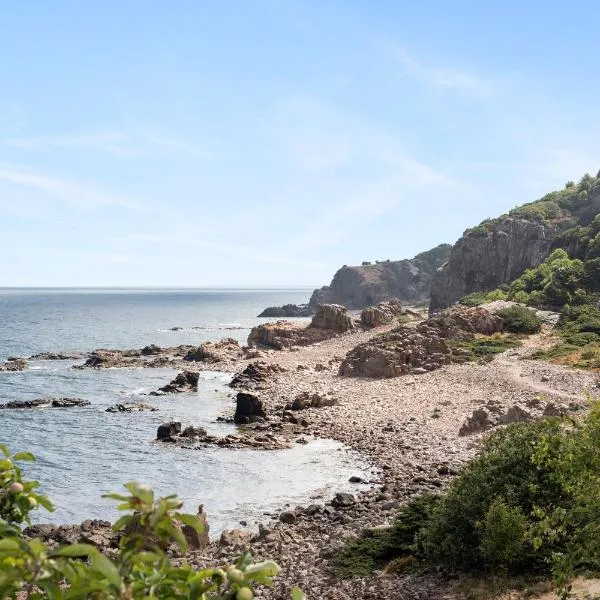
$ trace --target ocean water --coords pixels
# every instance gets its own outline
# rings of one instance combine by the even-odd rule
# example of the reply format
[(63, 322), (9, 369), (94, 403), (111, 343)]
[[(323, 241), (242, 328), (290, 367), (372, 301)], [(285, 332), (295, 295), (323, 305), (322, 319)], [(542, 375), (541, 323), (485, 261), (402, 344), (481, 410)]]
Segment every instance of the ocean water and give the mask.
[[(151, 484), (159, 493), (179, 493), (192, 513), (200, 503), (208, 513), (212, 535), (237, 525), (241, 519), (252, 525), (283, 506), (331, 496), (333, 492), (357, 488), (347, 482), (351, 474), (369, 476), (369, 466), (356, 454), (333, 440), (311, 440), (309, 444), (275, 452), (214, 448), (186, 450), (154, 442), (157, 425), (171, 419), (202, 426), (212, 433), (224, 435), (235, 430), (235, 426), (216, 422), (218, 415), (231, 415), (234, 408), (233, 392), (227, 385), (232, 375), (218, 371), (202, 373), (197, 393), (155, 397), (145, 395), (170, 381), (177, 372), (169, 369), (139, 369), (73, 370), (74, 361), (31, 361), (25, 372), (0, 373), (0, 403), (49, 396), (79, 397), (91, 401), (91, 406), (71, 409), (0, 410), (0, 440), (14, 450), (30, 450), (39, 457), (36, 463), (25, 468), (28, 475), (39, 479), (57, 506), (55, 514), (40, 513), (35, 520), (68, 524), (88, 518), (115, 518), (113, 504), (99, 498), (103, 492), (118, 491), (124, 482), (134, 479)], [(194, 344), (229, 336), (244, 342), (252, 326), (266, 320), (255, 317), (265, 306), (306, 302), (311, 290), (26, 290), (0, 289), (0, 360), (13, 356), (28, 356), (45, 351), (87, 351), (97, 348), (139, 348), (151, 343), (163, 346)], [(123, 401), (143, 401), (155, 405), (160, 411), (126, 414), (105, 412), (108, 406)]]

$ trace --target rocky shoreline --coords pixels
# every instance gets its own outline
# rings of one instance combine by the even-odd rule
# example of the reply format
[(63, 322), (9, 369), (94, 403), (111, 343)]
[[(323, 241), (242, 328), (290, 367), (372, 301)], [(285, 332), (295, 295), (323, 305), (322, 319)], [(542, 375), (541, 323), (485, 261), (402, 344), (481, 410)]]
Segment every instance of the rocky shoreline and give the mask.
[[(526, 359), (533, 351), (548, 344), (552, 335), (551, 328), (522, 340), (522, 344), (488, 361), (465, 362), (439, 361), (435, 368), (399, 369), (395, 376), (364, 377), (346, 376), (340, 366), (354, 350), (387, 339), (398, 327), (395, 316), (381, 323), (370, 312), (369, 327), (346, 323), (347, 328), (308, 345), (290, 344), (277, 351), (263, 344), (262, 348), (243, 348), (226, 340), (206, 347), (198, 354), (198, 348), (141, 351), (135, 356), (121, 354), (126, 366), (152, 366), (152, 359), (167, 357), (170, 366), (183, 367), (190, 374), (217, 369), (235, 373), (231, 386), (241, 395), (259, 399), (260, 409), (249, 422), (241, 434), (219, 438), (193, 426), (176, 425), (160, 441), (199, 449), (208, 445), (270, 449), (288, 447), (293, 443), (310, 443), (310, 438), (330, 438), (343, 443), (369, 459), (378, 474), (370, 483), (355, 477), (356, 493), (339, 493), (325, 503), (281, 507), (281, 513), (271, 521), (261, 524), (258, 531), (234, 530), (200, 548), (193, 549), (186, 559), (198, 566), (213, 564), (236, 557), (248, 545), (257, 558), (274, 558), (283, 568), (276, 587), (260, 597), (288, 599), (291, 586), (298, 585), (313, 599), (369, 598), (373, 599), (453, 598), (445, 582), (436, 575), (380, 575), (365, 579), (342, 581), (334, 576), (329, 563), (333, 552), (347, 539), (361, 534), (365, 529), (389, 523), (403, 503), (416, 493), (442, 491), (464, 463), (477, 453), (482, 433), (510, 421), (533, 419), (545, 414), (560, 414), (585, 409), (584, 393), (597, 394), (597, 381), (592, 374)], [(495, 320), (485, 319), (478, 325), (485, 334), (499, 330)], [(430, 323), (408, 325), (410, 331), (430, 335)], [(106, 364), (119, 365), (113, 350)], [(403, 337), (400, 342), (404, 352), (407, 346)], [(90, 539), (89, 522), (85, 534)]]

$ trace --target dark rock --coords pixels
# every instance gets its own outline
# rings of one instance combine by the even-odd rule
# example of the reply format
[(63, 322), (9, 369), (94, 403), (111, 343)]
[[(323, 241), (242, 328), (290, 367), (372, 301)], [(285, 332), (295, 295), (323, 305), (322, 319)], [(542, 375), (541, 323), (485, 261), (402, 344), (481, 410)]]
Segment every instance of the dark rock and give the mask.
[(341, 492), (337, 493), (331, 503), (332, 506), (336, 508), (346, 507), (354, 505), (356, 502), (354, 495), (347, 493)]
[(21, 371), (27, 369), (27, 364), (26, 360), (19, 358), (12, 357), (7, 360), (3, 362), (0, 362), (0, 371), (14, 372)]
[(210, 543), (209, 532), (209, 526), (206, 513), (203, 509), (203, 505), (200, 505), (196, 516), (203, 526), (203, 530), (199, 532), (192, 527), (184, 524), (181, 528), (190, 549), (202, 549), (207, 547)]
[(198, 390), (199, 373), (190, 371), (183, 371), (176, 376), (170, 383), (162, 387), (156, 392), (150, 392), (150, 395), (157, 396), (165, 394), (178, 393), (194, 392)]
[(310, 394), (309, 392), (303, 392), (297, 396), (289, 407), (291, 410), (296, 411), (311, 408), (318, 408), (337, 404), (337, 399), (328, 397), (317, 393)]
[(152, 344), (141, 349), (141, 355), (144, 356), (154, 355), (161, 354), (164, 350), (156, 345)]
[(106, 412), (114, 413), (121, 412), (131, 412), (154, 411), (158, 411), (158, 408), (148, 404), (139, 402), (128, 402), (130, 403), (125, 403), (113, 405), (106, 409)]
[(349, 482), (352, 483), (361, 483), (365, 480), (362, 477), (358, 476), (352, 476), (349, 478)]
[(313, 312), (306, 303), (298, 305), (294, 304), (288, 304), (279, 307), (275, 306), (266, 308), (265, 310), (258, 315), (258, 318), (288, 318), (309, 317)]
[(494, 426), (494, 422), (490, 417), (490, 413), (486, 408), (481, 408), (473, 411), (472, 415), (469, 417), (461, 427), (459, 431), (459, 436), (470, 435), (480, 433), (489, 429)]
[(266, 414), (263, 404), (259, 397), (253, 394), (245, 392), (238, 392), (236, 399), (236, 410), (234, 416), (234, 422), (238, 424), (244, 424), (266, 419)]
[(278, 373), (286, 370), (276, 364), (268, 364), (263, 361), (256, 361), (247, 365), (242, 372), (235, 375), (229, 385), (234, 388), (253, 388), (269, 380)]
[(227, 338), (218, 342), (205, 342), (196, 348), (191, 350), (184, 356), (184, 360), (189, 361), (212, 363), (217, 363), (225, 360), (242, 358), (242, 351), (238, 341), (232, 338)]
[(157, 430), (157, 440), (164, 440), (175, 436), (181, 433), (182, 429), (182, 425), (181, 422), (173, 422), (162, 423)]
[(77, 360), (83, 358), (85, 355), (81, 353), (62, 353), (42, 352), (29, 357), (29, 360), (37, 361), (40, 360)]
[(279, 518), (281, 522), (288, 524), (293, 524), (295, 523), (297, 518), (295, 512), (291, 511), (285, 511), (280, 514)]
[(89, 401), (76, 398), (39, 398), (41, 399), (8, 402), (0, 405), (0, 409), (25, 409), (48, 408), (64, 408), (88, 406), (91, 404)]

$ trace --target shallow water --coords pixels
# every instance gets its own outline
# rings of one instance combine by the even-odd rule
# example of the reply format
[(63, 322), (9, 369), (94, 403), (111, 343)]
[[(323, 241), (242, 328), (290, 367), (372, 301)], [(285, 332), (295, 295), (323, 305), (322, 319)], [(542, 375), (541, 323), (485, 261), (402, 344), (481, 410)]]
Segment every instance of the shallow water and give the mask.
[[(283, 451), (214, 448), (187, 450), (154, 442), (157, 425), (171, 419), (205, 427), (210, 433), (224, 435), (236, 429), (233, 425), (214, 422), (217, 415), (233, 413), (233, 391), (227, 387), (230, 374), (215, 372), (201, 374), (198, 393), (156, 397), (144, 395), (170, 381), (176, 372), (168, 369), (73, 370), (74, 361), (33, 361), (24, 373), (0, 373), (0, 402), (46, 396), (81, 397), (93, 403), (87, 408), (0, 411), (1, 440), (15, 450), (32, 450), (39, 460), (26, 471), (43, 482), (44, 489), (58, 505), (57, 513), (39, 516), (41, 521), (76, 522), (86, 518), (115, 518), (112, 504), (99, 498), (102, 493), (118, 490), (123, 482), (135, 479), (151, 484), (160, 493), (178, 492), (192, 512), (199, 503), (207, 509), (212, 534), (236, 525), (242, 519), (251, 524), (286, 503), (300, 503), (312, 497), (330, 497), (334, 492), (357, 488), (347, 482), (351, 475), (369, 476), (369, 466), (355, 453), (330, 440), (318, 440)], [(251, 326), (261, 321), (254, 316), (267, 305), (306, 301), (308, 292), (221, 292), (217, 300), (213, 292), (120, 292), (73, 294), (50, 292), (0, 292), (2, 356), (24, 356), (43, 351), (74, 351), (105, 347), (140, 347), (149, 343), (172, 345), (218, 339), (226, 335), (244, 340)], [(159, 408), (158, 412), (128, 413), (106, 413), (107, 406), (124, 401), (144, 401)], [(169, 330), (173, 326), (203, 329)]]

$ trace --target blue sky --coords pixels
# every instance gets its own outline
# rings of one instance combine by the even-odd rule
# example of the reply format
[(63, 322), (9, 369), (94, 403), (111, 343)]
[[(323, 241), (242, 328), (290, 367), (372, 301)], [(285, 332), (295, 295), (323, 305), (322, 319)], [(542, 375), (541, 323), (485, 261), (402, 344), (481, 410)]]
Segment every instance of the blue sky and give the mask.
[(600, 168), (600, 115), (596, 25), (600, 20), (600, 2), (424, 1), (418, 2), (329, 0), (171, 1), (136, 0), (92, 2), (31, 0), (0, 5), (0, 235), (3, 251), (0, 285), (192, 286), (219, 285), (319, 285), (328, 283), (337, 267), (366, 260), (406, 258), (442, 242), (454, 242), (465, 228)]

